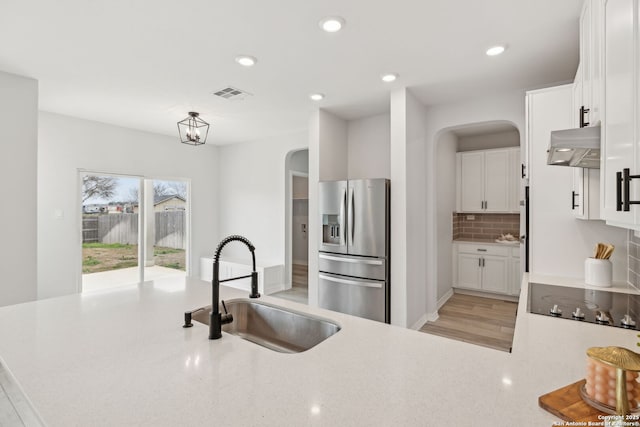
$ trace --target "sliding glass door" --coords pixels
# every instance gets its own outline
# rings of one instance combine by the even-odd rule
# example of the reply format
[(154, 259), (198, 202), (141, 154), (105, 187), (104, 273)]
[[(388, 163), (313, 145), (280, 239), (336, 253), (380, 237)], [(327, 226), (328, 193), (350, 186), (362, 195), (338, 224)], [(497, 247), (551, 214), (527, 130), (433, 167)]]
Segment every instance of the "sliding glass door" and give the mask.
[(81, 205), (82, 247), (82, 291), (93, 291), (168, 277), (185, 276), (187, 268), (188, 227), (188, 182), (178, 180), (159, 180), (140, 177), (87, 172), (80, 172), (82, 191)]

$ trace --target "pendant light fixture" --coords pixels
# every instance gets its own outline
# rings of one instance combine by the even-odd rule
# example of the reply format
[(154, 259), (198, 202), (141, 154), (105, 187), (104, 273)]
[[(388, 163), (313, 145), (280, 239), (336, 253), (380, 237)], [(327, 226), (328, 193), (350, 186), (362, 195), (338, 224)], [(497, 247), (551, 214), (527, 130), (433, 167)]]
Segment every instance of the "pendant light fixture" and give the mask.
[(189, 117), (182, 120), (177, 123), (181, 142), (187, 144), (193, 145), (195, 146), (205, 144), (208, 133), (209, 124), (200, 118), (198, 112), (189, 112)]

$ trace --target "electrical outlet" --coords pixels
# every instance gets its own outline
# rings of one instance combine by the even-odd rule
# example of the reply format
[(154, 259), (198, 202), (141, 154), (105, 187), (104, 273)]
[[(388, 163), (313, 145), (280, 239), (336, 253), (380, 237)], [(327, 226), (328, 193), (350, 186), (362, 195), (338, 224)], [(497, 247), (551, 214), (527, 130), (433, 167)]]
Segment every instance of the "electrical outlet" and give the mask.
[(467, 215), (466, 218), (466, 220), (475, 220), (475, 215)]

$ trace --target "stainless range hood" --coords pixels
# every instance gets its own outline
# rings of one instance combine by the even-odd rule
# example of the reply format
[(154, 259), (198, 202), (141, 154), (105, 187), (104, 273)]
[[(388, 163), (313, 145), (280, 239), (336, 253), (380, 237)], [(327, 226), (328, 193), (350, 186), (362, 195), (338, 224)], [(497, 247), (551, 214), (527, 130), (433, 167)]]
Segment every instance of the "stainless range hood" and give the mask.
[(600, 126), (588, 127), (551, 131), (550, 146), (548, 152), (547, 164), (552, 165), (600, 169)]

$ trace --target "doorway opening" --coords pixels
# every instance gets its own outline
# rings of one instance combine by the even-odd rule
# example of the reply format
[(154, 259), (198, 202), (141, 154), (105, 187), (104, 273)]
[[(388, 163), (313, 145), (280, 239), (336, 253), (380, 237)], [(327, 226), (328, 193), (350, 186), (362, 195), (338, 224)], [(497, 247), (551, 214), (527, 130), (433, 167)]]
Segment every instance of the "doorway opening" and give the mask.
[(141, 177), (88, 172), (80, 172), (82, 191), (81, 205), (82, 213), (82, 292), (99, 290), (166, 277), (184, 277), (187, 271), (188, 225), (188, 182), (179, 180), (158, 180)]
[(285, 163), (285, 186), (286, 190), (285, 207), (286, 218), (285, 233), (285, 260), (285, 275), (286, 279), (285, 290), (272, 294), (273, 296), (291, 300), (299, 303), (308, 304), (308, 225), (309, 221), (308, 204), (308, 190), (309, 186), (308, 175), (308, 149), (290, 152), (287, 156)]
[[(507, 332), (503, 338), (505, 343), (512, 339), (509, 324), (519, 293), (524, 264), (519, 261), (525, 258), (524, 247), (519, 238), (525, 234), (526, 213), (524, 207), (526, 182), (521, 167), (526, 149), (521, 143), (522, 137), (517, 127), (509, 121), (494, 121), (456, 126), (442, 130), (435, 139), (436, 189), (436, 221), (437, 309), (442, 311), (442, 318), (424, 325), (421, 331), (434, 333), (460, 339), (458, 332), (443, 329), (448, 311), (461, 309), (464, 314), (461, 327), (468, 329), (482, 320), (472, 312), (474, 305), (495, 307), (496, 300), (502, 300), (508, 320), (503, 326)], [(477, 344), (488, 340), (479, 334)], [(467, 337), (466, 341), (477, 342)]]

